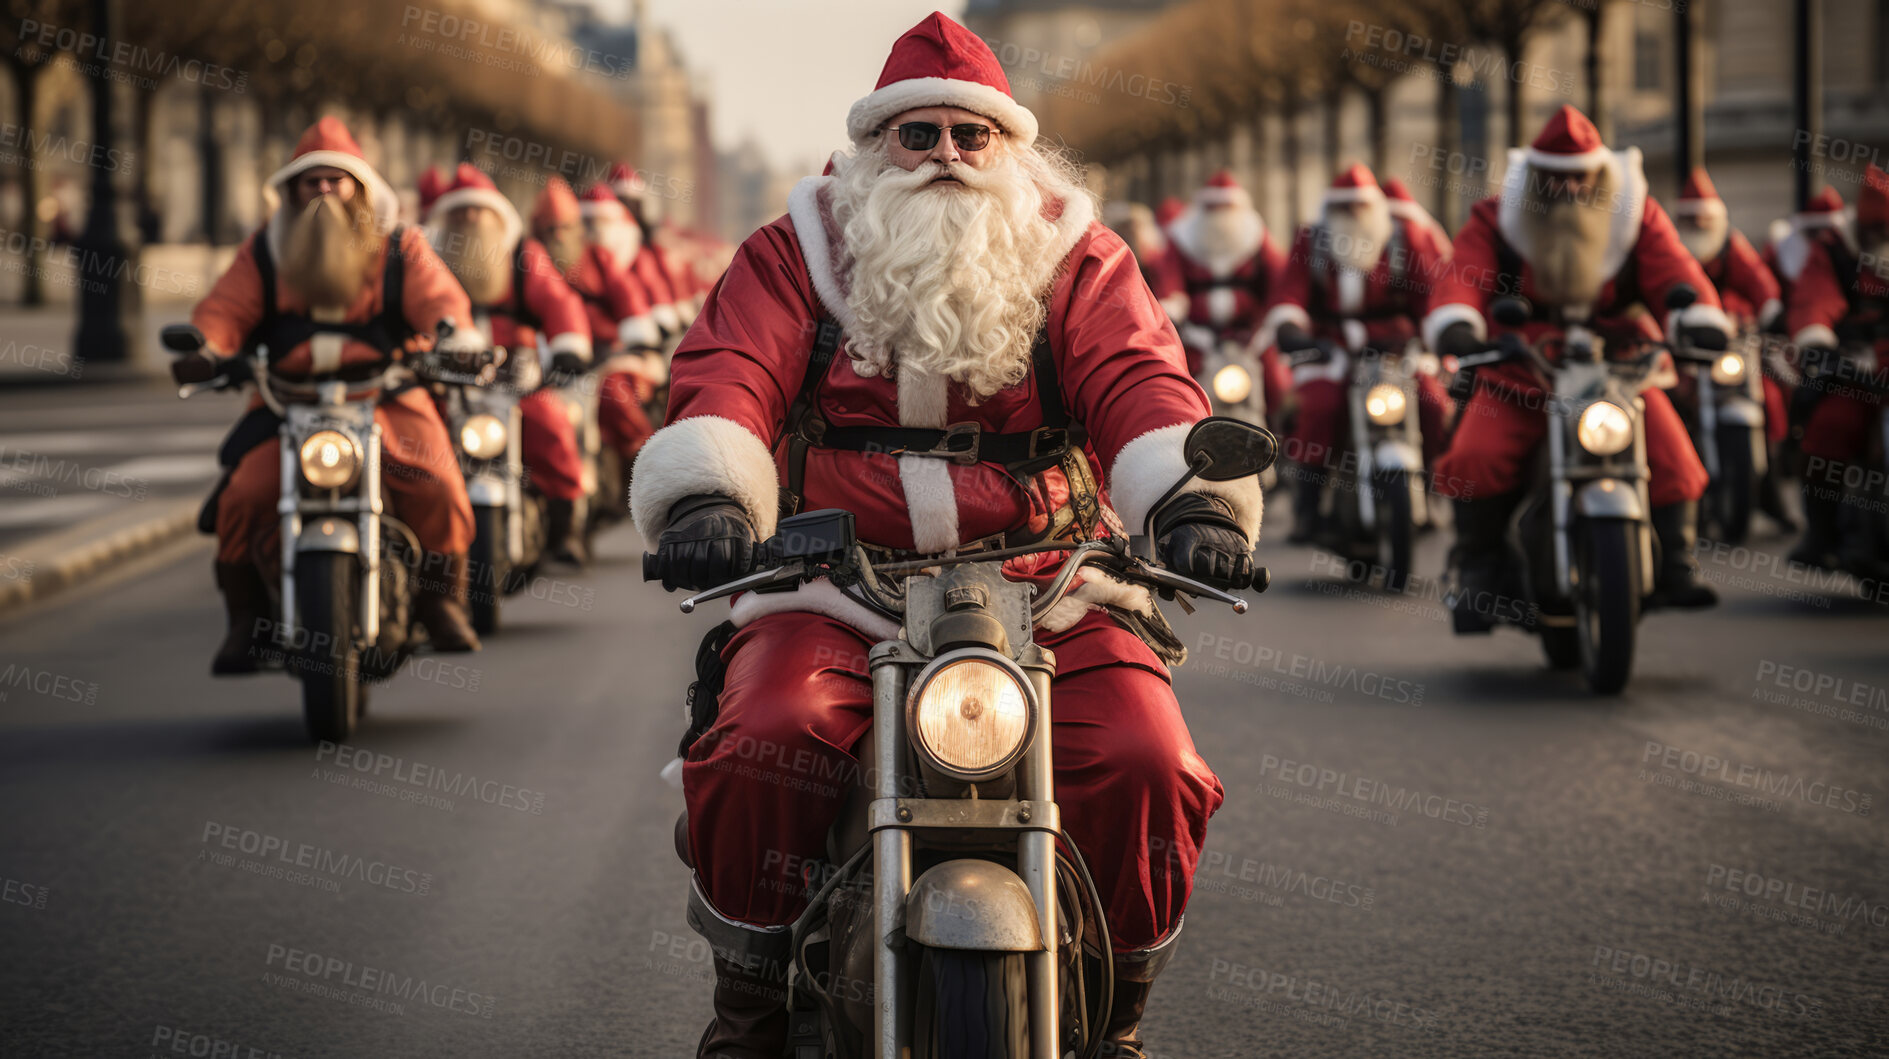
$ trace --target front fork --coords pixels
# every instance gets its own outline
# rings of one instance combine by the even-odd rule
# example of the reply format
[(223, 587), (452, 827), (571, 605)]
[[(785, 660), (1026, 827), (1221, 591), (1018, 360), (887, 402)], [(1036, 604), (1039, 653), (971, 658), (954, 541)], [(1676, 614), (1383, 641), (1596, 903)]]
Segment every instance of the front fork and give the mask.
[[(874, 979), (873, 1054), (883, 1059), (899, 1059), (910, 1054), (912, 1012), (905, 1000), (906, 984), (911, 981), (904, 931), (905, 906), (913, 883), (911, 830), (887, 826), (873, 832), (874, 938), (873, 967)], [(1044, 830), (1023, 830), (1017, 837), (1017, 873), (1033, 899), (1045, 950), (1024, 953), (1029, 999), (1031, 1059), (1057, 1059), (1060, 1036), (1060, 999), (1055, 960), (1058, 941), (1055, 836)], [(925, 660), (900, 640), (876, 644), (869, 657), (876, 701), (872, 735), (878, 770), (872, 819), (880, 819), (879, 804), (891, 809), (901, 799), (908, 749), (904, 708), (908, 677)], [(1039, 723), (1017, 771), (1017, 797), (1026, 804), (1053, 805), (1053, 766), (1050, 715), (1052, 658), (1044, 650), (1040, 663), (1023, 665), (1038, 700)]]
[[(379, 588), (381, 492), (380, 474), (382, 433), (378, 420), (369, 424), (363, 449), (363, 466), (356, 496), (336, 503), (343, 513), (351, 506), (356, 516), (357, 552), (361, 582), (357, 598), (362, 611), (357, 615), (365, 644), (378, 642), (380, 613)], [(285, 648), (293, 646), (298, 625), (298, 600), (295, 575), (303, 525), (299, 447), (285, 430), (279, 444), (281, 492), (278, 503), (281, 554), (281, 614), (274, 639)]]

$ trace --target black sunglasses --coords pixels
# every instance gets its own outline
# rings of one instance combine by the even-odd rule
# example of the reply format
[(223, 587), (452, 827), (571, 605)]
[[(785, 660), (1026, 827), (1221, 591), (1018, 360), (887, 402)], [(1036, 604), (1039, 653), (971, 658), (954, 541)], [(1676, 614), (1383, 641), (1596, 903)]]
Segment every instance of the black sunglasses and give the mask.
[[(922, 122), (908, 122), (879, 131), (893, 131), (898, 133), (900, 145), (909, 151), (930, 151), (937, 143), (944, 129), (937, 124)], [(965, 123), (948, 127), (957, 149), (964, 151), (977, 151), (987, 147), (993, 129), (985, 124)]]

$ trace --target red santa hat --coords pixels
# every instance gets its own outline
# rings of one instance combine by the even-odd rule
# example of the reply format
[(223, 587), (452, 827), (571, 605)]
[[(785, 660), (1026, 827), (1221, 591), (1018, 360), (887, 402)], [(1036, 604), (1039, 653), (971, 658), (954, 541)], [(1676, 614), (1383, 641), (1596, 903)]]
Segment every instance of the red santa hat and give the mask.
[(606, 178), (606, 182), (614, 193), (625, 199), (641, 199), (646, 193), (649, 185), (646, 177), (627, 162), (619, 161), (613, 165)]
[(580, 204), (580, 215), (586, 219), (613, 220), (626, 223), (631, 220), (628, 210), (610, 186), (605, 183), (595, 183), (589, 187), (582, 197)]
[(1716, 191), (1714, 184), (1703, 167), (1695, 167), (1688, 176), (1679, 198), (1674, 203), (1670, 211), (1674, 216), (1697, 216), (1703, 218), (1722, 217), (1726, 215), (1726, 206)]
[(1856, 207), (1856, 223), (1859, 228), (1865, 228), (1889, 226), (1889, 173), (1872, 163), (1865, 172)]
[(1586, 172), (1602, 167), (1613, 155), (1603, 143), (1596, 127), (1583, 113), (1571, 105), (1564, 104), (1546, 124), (1525, 152), (1526, 163), (1532, 168), (1560, 172)]
[(560, 225), (580, 222), (581, 210), (577, 196), (569, 185), (560, 177), (552, 176), (535, 201), (530, 221), (534, 233), (543, 232)]
[(383, 227), (391, 227), (398, 217), (399, 200), (393, 189), (367, 161), (357, 142), (339, 118), (328, 116), (317, 121), (301, 135), (290, 161), (270, 176), (266, 184), (273, 199), (270, 203), (272, 209), (284, 199), (283, 191), (291, 180), (310, 169), (328, 167), (341, 169), (357, 180), (366, 194), (377, 219)]
[(1155, 207), (1155, 220), (1164, 229), (1183, 213), (1187, 208), (1185, 203), (1176, 196), (1167, 196)]
[(507, 245), (514, 244), (523, 235), (524, 223), (510, 200), (497, 190), (490, 177), (469, 163), (460, 163), (455, 171), (452, 182), (435, 200), (425, 216), (425, 223), (434, 230), (452, 210), (463, 207), (479, 206), (491, 209), (500, 216), (505, 226), (505, 241)]
[(1840, 194), (1834, 188), (1826, 187), (1815, 194), (1806, 204), (1804, 208), (1793, 215), (1792, 222), (1796, 229), (1819, 228), (1845, 225), (1846, 217), (1845, 204)]
[(1031, 146), (1039, 131), (1035, 115), (1014, 100), (1006, 74), (989, 46), (963, 26), (936, 11), (896, 41), (873, 92), (853, 104), (847, 119), (848, 134), (856, 144), (869, 139), (889, 118), (912, 109), (937, 106), (957, 107), (990, 118), (1021, 147)]
[(1221, 169), (1210, 177), (1206, 184), (1195, 194), (1195, 203), (1201, 206), (1231, 205), (1252, 208), (1252, 203), (1248, 193), (1235, 179), (1229, 169)]
[(432, 206), (446, 189), (448, 181), (444, 170), (437, 164), (432, 164), (420, 176), (417, 181), (419, 214), (423, 219), (427, 216)]
[(1339, 173), (1322, 199), (1326, 205), (1385, 201), (1385, 195), (1371, 171), (1363, 164), (1354, 164)]

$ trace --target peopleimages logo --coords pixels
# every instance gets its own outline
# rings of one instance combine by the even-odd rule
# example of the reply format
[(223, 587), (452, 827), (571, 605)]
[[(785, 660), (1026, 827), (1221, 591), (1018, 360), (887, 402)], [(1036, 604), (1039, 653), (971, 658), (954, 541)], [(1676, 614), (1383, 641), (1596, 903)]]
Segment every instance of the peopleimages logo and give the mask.
[(389, 755), (323, 740), (318, 746), (317, 761), (331, 760), (334, 765), (367, 776), (386, 779), (422, 790), (437, 791), (461, 798), (471, 798), (483, 803), (542, 816), (545, 793), (489, 779), (482, 780), (475, 774), (447, 770)]
[(408, 975), (278, 944), (269, 944), (266, 964), (328, 988), (343, 987), (360, 990), (369, 995), (393, 997), (408, 1002), (419, 1002), (460, 1014), (491, 1019), (495, 1003), (494, 997), (442, 983), (430, 982), (425, 978)]
[(1835, 809), (1860, 816), (1871, 815), (1873, 802), (1871, 794), (1838, 786), (1820, 780), (1808, 781), (1802, 777), (1648, 740), (1643, 748), (1642, 765), (1656, 762), (1659, 768), (1780, 797)]

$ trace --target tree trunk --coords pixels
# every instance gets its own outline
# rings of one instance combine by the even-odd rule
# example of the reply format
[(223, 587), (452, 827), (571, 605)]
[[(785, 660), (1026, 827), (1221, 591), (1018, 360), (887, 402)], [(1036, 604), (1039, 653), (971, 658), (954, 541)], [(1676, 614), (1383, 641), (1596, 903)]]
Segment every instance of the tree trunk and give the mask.
[(222, 144), (218, 137), (215, 100), (212, 90), (205, 86), (199, 95), (198, 138), (201, 201), (200, 212), (203, 241), (212, 248), (220, 245), (224, 177)]
[(140, 245), (160, 242), (162, 238), (160, 214), (153, 196), (159, 144), (154, 121), (156, 89), (134, 88), (134, 136), (140, 151), (135, 179), (134, 208)]
[(1380, 179), (1384, 179), (1388, 158), (1388, 85), (1366, 90), (1366, 95), (1369, 111), (1369, 131), (1371, 166)]
[(1333, 87), (1326, 95), (1324, 114), (1324, 152), (1325, 168), (1328, 175), (1335, 175), (1341, 168), (1343, 151), (1342, 135), (1343, 87)]
[[(1436, 111), (1436, 134), (1437, 148), (1446, 160), (1456, 158), (1461, 152), (1461, 134), (1458, 110), (1459, 106), (1459, 93), (1453, 78), (1446, 76), (1437, 80)], [(1461, 223), (1460, 197), (1453, 190), (1447, 174), (1447, 165), (1436, 186), (1431, 209), (1448, 230), (1456, 231)]]
[[(1506, 131), (1504, 145), (1508, 147), (1520, 146), (1525, 135), (1522, 124), (1525, 104), (1523, 85), (1512, 75), (1505, 79), (1506, 100)], [(1507, 61), (1506, 70), (1512, 70), (1522, 57), (1524, 46), (1521, 38), (1517, 37), (1502, 41), (1503, 53)]]
[(1584, 73), (1587, 84), (1587, 113), (1598, 129), (1604, 142), (1612, 143), (1611, 115), (1608, 110), (1600, 52), (1603, 39), (1602, 35), (1604, 3), (1597, 3), (1585, 14), (1586, 30), (1586, 50), (1584, 58)]
[(1283, 128), (1282, 133), (1282, 152), (1287, 175), (1288, 212), (1291, 226), (1288, 230), (1295, 231), (1299, 225), (1302, 198), (1301, 145), (1299, 141), (1299, 122), (1302, 105), (1301, 98), (1296, 91), (1290, 91), (1285, 97), (1282, 107)]
[[(22, 274), (21, 305), (36, 307), (45, 305), (45, 293), (41, 270), (43, 255), (36, 249), (42, 245), (46, 228), (39, 216), (40, 185), (37, 161), (31, 150), (20, 151), (22, 172), (23, 225), (27, 239), (26, 259)], [(35, 124), (37, 100), (39, 68), (15, 66), (20, 127), (39, 135)]]

